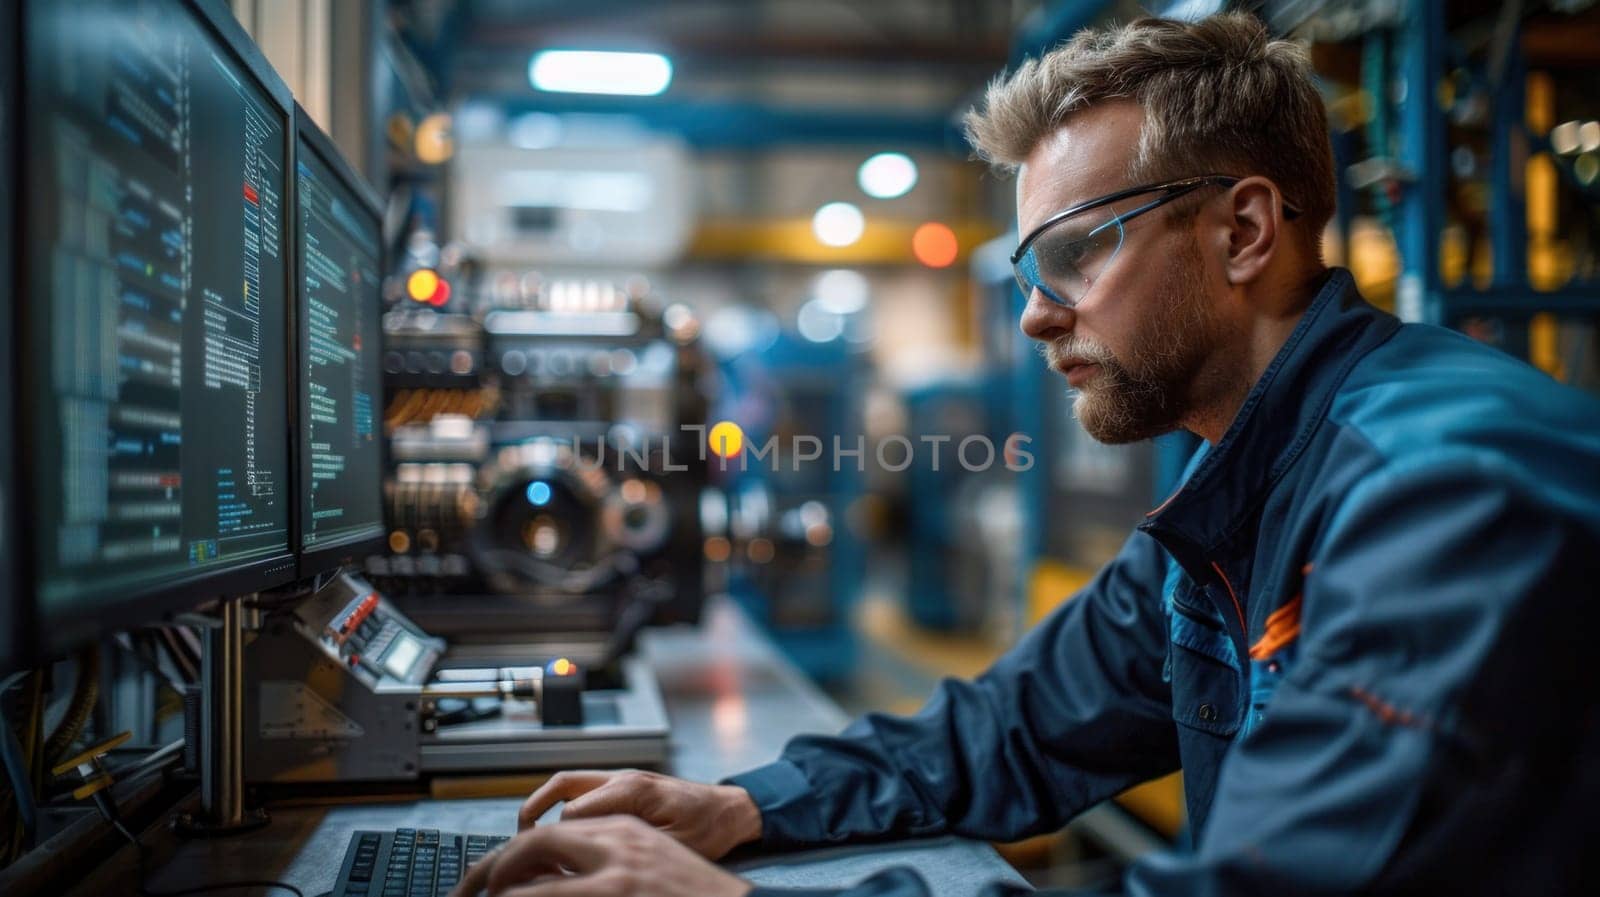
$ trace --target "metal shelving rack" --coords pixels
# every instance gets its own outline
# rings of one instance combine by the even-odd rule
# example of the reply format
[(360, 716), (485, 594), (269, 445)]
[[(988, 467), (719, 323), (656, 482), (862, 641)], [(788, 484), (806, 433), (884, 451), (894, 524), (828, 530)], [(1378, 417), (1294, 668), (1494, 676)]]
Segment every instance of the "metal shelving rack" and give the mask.
[[(1521, 23), (1515, 8), (1500, 20), (1487, 63), (1472, 63), (1450, 36), (1443, 0), (1407, 0), (1398, 26), (1387, 37), (1393, 41), (1387, 88), (1382, 96), (1396, 96), (1396, 162), (1406, 181), (1398, 191), (1396, 241), (1402, 265), (1396, 300), (1397, 313), (1404, 319), (1457, 327), (1472, 316), (1498, 319), (1501, 325), (1500, 347), (1521, 358), (1529, 355), (1529, 321), (1537, 315), (1600, 317), (1600, 283), (1573, 283), (1551, 291), (1536, 290), (1529, 281), (1527, 203), (1522, 165), (1535, 153), (1551, 151), (1547, 135), (1531, 133), (1526, 123), (1527, 64), (1521, 46)], [(1487, 286), (1474, 286), (1469, 275), (1460, 285), (1446, 285), (1441, 270), (1441, 236), (1448, 222), (1447, 192), (1450, 188), (1448, 127), (1440, 90), (1451, 68), (1463, 69), (1488, 90), (1490, 99), (1487, 221), (1492, 273)]]

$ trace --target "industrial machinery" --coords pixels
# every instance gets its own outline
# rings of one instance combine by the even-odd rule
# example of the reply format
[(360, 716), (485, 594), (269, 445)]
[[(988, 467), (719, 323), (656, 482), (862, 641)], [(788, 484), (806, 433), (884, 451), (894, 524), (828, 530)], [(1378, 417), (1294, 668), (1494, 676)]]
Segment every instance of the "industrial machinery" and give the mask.
[(589, 765), (658, 766), (666, 760), (668, 724), (658, 689), (641, 660), (623, 659), (612, 679), (586, 679), (583, 660), (557, 654), (568, 646), (557, 642), (455, 648), (418, 626), (360, 577), (343, 573), (306, 600), (266, 611), (243, 640), (244, 777), (251, 784), (408, 781), (436, 775), (515, 771), (565, 766), (580, 756)]
[(701, 505), (706, 488), (704, 368), (693, 318), (683, 306), (662, 307), (641, 278), (622, 285), (599, 281), (546, 281), (534, 275), (499, 275), (468, 312), (413, 305), (394, 309), (385, 316), (385, 375), (391, 391), (385, 418), (391, 466), (384, 486), (389, 526), (387, 552), (368, 559), (365, 570), (376, 585), (429, 627), (458, 638), (493, 641), (505, 633), (565, 633), (579, 640), (609, 640), (608, 657), (618, 657), (644, 623), (694, 622), (705, 594)]

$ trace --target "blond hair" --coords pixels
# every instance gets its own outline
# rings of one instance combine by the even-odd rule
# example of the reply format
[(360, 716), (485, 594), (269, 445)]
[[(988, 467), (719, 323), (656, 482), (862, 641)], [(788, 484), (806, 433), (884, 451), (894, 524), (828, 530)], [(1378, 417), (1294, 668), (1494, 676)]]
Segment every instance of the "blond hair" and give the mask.
[(1038, 59), (1028, 59), (1010, 77), (1001, 76), (989, 85), (982, 105), (965, 116), (966, 135), (980, 157), (1000, 169), (1013, 170), (1044, 140), (1078, 111), (1106, 101), (1131, 100), (1144, 110), (1140, 142), (1130, 162), (1130, 175), (1140, 183), (1198, 174), (1261, 175), (1274, 182), (1286, 201), (1302, 210), (1311, 239), (1317, 240), (1334, 211), (1335, 189), (1332, 155), (1324, 106), (1315, 86), (1307, 54), (1295, 43), (1271, 39), (1261, 22), (1248, 14), (1226, 13), (1191, 23), (1145, 17), (1120, 27), (1086, 29)]

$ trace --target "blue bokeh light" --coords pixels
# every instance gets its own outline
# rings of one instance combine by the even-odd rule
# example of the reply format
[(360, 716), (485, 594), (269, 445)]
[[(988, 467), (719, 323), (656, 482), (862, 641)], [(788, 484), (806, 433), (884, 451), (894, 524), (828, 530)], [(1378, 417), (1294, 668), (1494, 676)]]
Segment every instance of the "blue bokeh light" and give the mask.
[(528, 502), (535, 507), (543, 507), (549, 503), (552, 495), (551, 488), (548, 483), (540, 480), (534, 480), (527, 486), (526, 495)]

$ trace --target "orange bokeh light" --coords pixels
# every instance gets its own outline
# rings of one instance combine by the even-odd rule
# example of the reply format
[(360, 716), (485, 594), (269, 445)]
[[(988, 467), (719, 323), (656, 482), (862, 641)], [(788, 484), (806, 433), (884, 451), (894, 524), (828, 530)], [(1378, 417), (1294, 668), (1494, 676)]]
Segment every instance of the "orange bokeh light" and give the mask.
[(939, 222), (926, 222), (915, 230), (912, 239), (913, 254), (920, 263), (931, 268), (944, 268), (954, 264), (959, 254), (959, 242), (953, 230), (948, 226)]

